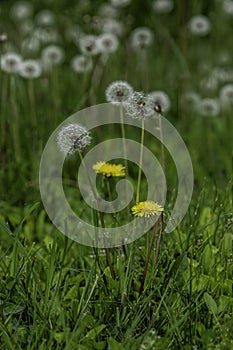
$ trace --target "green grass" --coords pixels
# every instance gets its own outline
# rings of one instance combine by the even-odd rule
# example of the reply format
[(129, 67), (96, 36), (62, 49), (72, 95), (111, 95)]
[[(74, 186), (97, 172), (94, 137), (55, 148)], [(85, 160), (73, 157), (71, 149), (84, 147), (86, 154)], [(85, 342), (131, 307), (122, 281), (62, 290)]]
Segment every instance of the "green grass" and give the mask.
[[(120, 49), (110, 57), (104, 67), (98, 59), (93, 63), (102, 72), (99, 81), (93, 71), (85, 76), (73, 74), (68, 62), (77, 52), (77, 47), (65, 40), (65, 28), (72, 23), (79, 23), (85, 32), (91, 31), (84, 19), (85, 14), (95, 15), (101, 1), (88, 4), (79, 12), (72, 1), (47, 2), (33, 1), (36, 12), (48, 6), (57, 14), (57, 29), (61, 36), (59, 44), (66, 49), (66, 60), (63, 65), (35, 81), (27, 81), (16, 75), (8, 75), (0, 70), (1, 91), (0, 186), (1, 190), (0, 209), (0, 349), (32, 349), (123, 350), (208, 349), (231, 350), (233, 346), (233, 255), (232, 238), (233, 234), (232, 131), (232, 108), (215, 118), (203, 118), (188, 105), (182, 106), (181, 95), (189, 89), (199, 92), (202, 97), (217, 97), (223, 83), (219, 84), (217, 91), (207, 91), (200, 82), (219, 64), (221, 53), (231, 54), (233, 48), (230, 34), (232, 27), (229, 17), (224, 16), (217, 1), (193, 1), (187, 8), (185, 0), (176, 6), (172, 15), (156, 16), (152, 13), (150, 1), (144, 3), (133, 1), (130, 7), (122, 10), (120, 17), (126, 24), (126, 31), (120, 41)], [(137, 90), (163, 89), (170, 95), (172, 107), (166, 116), (178, 130), (185, 141), (191, 156), (194, 170), (194, 193), (188, 212), (179, 226), (170, 234), (163, 234), (159, 260), (155, 270), (154, 265), (156, 241), (151, 254), (143, 293), (139, 292), (152, 230), (133, 243), (123, 247), (108, 249), (116, 277), (112, 278), (105, 250), (83, 246), (67, 238), (52, 225), (41, 203), (38, 181), (38, 170), (43, 149), (51, 133), (64, 120), (73, 113), (94, 104), (105, 102), (105, 90), (110, 82), (124, 78)], [(92, 215), (73, 187), (76, 179), (79, 160), (75, 158), (65, 163), (63, 172), (65, 191), (73, 207), (87, 219)], [(127, 43), (131, 30), (143, 24), (149, 27), (155, 32), (155, 42), (147, 53), (146, 62), (130, 50)], [(11, 1), (0, 4), (1, 23), (0, 30), (8, 33), (9, 43), (0, 47), (3, 54), (13, 42), (20, 53), (23, 39), (16, 24), (8, 18)], [(193, 38), (187, 30), (187, 19), (201, 12), (208, 15), (214, 24), (211, 32), (207, 38)], [(166, 153), (166, 174), (168, 186), (168, 193), (165, 209), (165, 223), (174, 205), (176, 190), (176, 171), (171, 157)], [(120, 129), (107, 126), (93, 131), (93, 145), (108, 137), (120, 137)], [(160, 158), (160, 145), (146, 132), (146, 145)], [(140, 143), (140, 131), (126, 126), (126, 134)], [(130, 179), (136, 190), (138, 169), (130, 163)], [(141, 197), (147, 192), (147, 183), (142, 176)], [(106, 215), (108, 225), (116, 225), (116, 218)], [(98, 185), (103, 195), (107, 195), (100, 179)], [(232, 62), (222, 64), (227, 69), (232, 69)], [(200, 69), (207, 65), (207, 73)], [(124, 219), (119, 215), (117, 219), (123, 223)]]

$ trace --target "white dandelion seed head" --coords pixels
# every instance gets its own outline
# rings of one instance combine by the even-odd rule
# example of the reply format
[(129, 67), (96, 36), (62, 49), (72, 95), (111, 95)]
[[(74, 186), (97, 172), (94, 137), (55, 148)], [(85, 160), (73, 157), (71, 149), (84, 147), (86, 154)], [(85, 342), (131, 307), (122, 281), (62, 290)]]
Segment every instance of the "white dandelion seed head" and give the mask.
[(65, 35), (66, 39), (73, 42), (77, 45), (78, 45), (79, 40), (83, 34), (83, 33), (79, 25), (74, 24), (66, 28), (65, 33)]
[(128, 6), (130, 4), (131, 0), (110, 0), (111, 4), (116, 7), (118, 8), (122, 8)]
[(23, 36), (31, 35), (31, 33), (33, 30), (34, 24), (32, 20), (32, 19), (29, 18), (20, 23), (18, 27), (19, 29), (19, 30)]
[(84, 35), (80, 38), (79, 42), (79, 46), (81, 51), (84, 55), (95, 55), (99, 54), (99, 47), (97, 41), (97, 36), (93, 35)]
[(174, 4), (172, 0), (155, 0), (153, 3), (153, 10), (157, 13), (167, 13), (171, 12), (174, 6)]
[(131, 34), (131, 43), (132, 47), (136, 50), (139, 50), (144, 49), (148, 47), (152, 44), (153, 40), (153, 33), (150, 28), (144, 27), (137, 27)]
[(233, 1), (231, 0), (223, 0), (222, 4), (222, 8), (225, 14), (232, 16), (233, 14)]
[(40, 48), (40, 42), (37, 38), (32, 35), (32, 36), (27, 37), (23, 40), (21, 45), (21, 49), (24, 55), (35, 54), (37, 54), (39, 52)]
[(119, 10), (111, 5), (112, 4), (105, 3), (101, 5), (98, 11), (98, 14), (102, 17), (113, 18), (117, 18), (119, 15)]
[(197, 110), (199, 107), (199, 103), (200, 105), (201, 98), (199, 94), (193, 91), (189, 91), (182, 95), (181, 99), (181, 103), (187, 105), (187, 107), (193, 110)]
[(133, 93), (133, 89), (130, 84), (129, 84), (125, 81), (114, 81), (107, 87), (106, 92), (106, 98), (107, 102), (114, 104), (122, 104), (127, 103), (129, 99), (132, 95)]
[(191, 18), (188, 24), (189, 29), (192, 34), (199, 36), (205, 36), (210, 32), (211, 28), (211, 24), (209, 20), (206, 16), (202, 15), (198, 15)]
[(143, 92), (139, 92), (135, 91), (131, 96), (126, 104), (125, 103), (126, 114), (131, 117), (140, 120), (148, 117), (154, 115), (154, 111), (151, 107), (150, 102), (147, 95), (146, 96)]
[(205, 91), (214, 92), (217, 90), (218, 86), (218, 82), (217, 78), (213, 75), (210, 75), (206, 77), (201, 80), (200, 84), (201, 88), (205, 90)]
[(232, 69), (225, 67), (217, 67), (213, 69), (212, 74), (218, 81), (220, 83), (231, 83), (233, 80), (233, 73)]
[(17, 73), (19, 69), (20, 65), (22, 61), (22, 57), (18, 54), (13, 52), (9, 52), (4, 54), (1, 56), (1, 69), (5, 72), (10, 74), (11, 73)]
[(156, 107), (156, 106), (160, 106), (162, 114), (164, 112), (166, 112), (170, 110), (170, 108), (171, 104), (169, 96), (163, 91), (158, 90), (150, 93), (148, 95), (149, 104), (150, 104), (152, 109)]
[(91, 137), (89, 131), (84, 127), (78, 124), (69, 124), (69, 125), (62, 127), (59, 131), (57, 135), (57, 143), (60, 150), (64, 155), (72, 155), (78, 151), (83, 151), (85, 147), (89, 145), (91, 141)]
[(91, 71), (93, 67), (93, 65), (92, 60), (90, 56), (80, 55), (76, 55), (71, 61), (71, 66), (74, 71), (74, 72), (79, 73), (86, 73)]
[(223, 86), (220, 91), (220, 100), (221, 106), (224, 110), (226, 108), (228, 109), (233, 107), (233, 84), (226, 84), (228, 85)]
[(10, 10), (10, 14), (13, 20), (18, 21), (20, 22), (25, 20), (32, 16), (33, 12), (33, 7), (31, 2), (27, 1), (16, 1), (13, 5)]
[(58, 41), (59, 39), (59, 35), (56, 29), (51, 27), (46, 27), (42, 28), (36, 28), (33, 33), (33, 34), (41, 43), (45, 44), (54, 43)]
[(41, 11), (37, 14), (35, 20), (38, 25), (43, 27), (48, 26), (53, 26), (55, 23), (55, 17), (54, 13), (51, 10), (45, 9)]
[(106, 33), (110, 33), (114, 34), (118, 36), (120, 36), (123, 34), (124, 30), (124, 24), (120, 21), (116, 19), (110, 18), (105, 18), (101, 20), (101, 28), (102, 32)]
[(199, 104), (198, 110), (201, 116), (206, 117), (215, 117), (219, 114), (220, 110), (220, 106), (218, 101), (216, 99), (210, 98), (205, 98), (201, 100)]
[(57, 65), (61, 64), (64, 60), (65, 56), (64, 50), (59, 46), (55, 45), (49, 45), (42, 50), (42, 60), (45, 64), (46, 65), (50, 66)]
[(30, 60), (25, 60), (21, 62), (19, 68), (18, 72), (21, 77), (28, 79), (34, 79), (40, 77), (42, 73), (42, 68), (40, 63), (38, 60), (28, 59)]
[(99, 48), (99, 52), (102, 53), (111, 53), (115, 52), (118, 48), (119, 44), (118, 38), (114, 34), (110, 33), (104, 33), (100, 35), (99, 35), (97, 39), (97, 44)]

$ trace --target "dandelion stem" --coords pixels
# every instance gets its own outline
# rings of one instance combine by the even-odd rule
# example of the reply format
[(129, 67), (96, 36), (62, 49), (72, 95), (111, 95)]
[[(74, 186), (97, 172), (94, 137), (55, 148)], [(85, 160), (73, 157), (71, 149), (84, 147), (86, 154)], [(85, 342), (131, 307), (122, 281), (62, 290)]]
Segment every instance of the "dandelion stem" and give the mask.
[[(125, 132), (124, 121), (123, 107), (124, 106), (120, 105), (120, 111), (121, 129), (122, 138), (123, 148), (123, 152), (125, 168), (125, 176), (128, 181), (129, 174), (128, 173), (128, 166), (127, 155), (126, 138)], [(129, 203), (127, 206), (127, 217), (129, 223), (130, 217), (130, 208)], [(127, 203), (128, 203), (129, 197), (128, 187), (126, 183), (126, 199)]]
[[(79, 156), (81, 161), (82, 162), (86, 172), (87, 176), (92, 192), (97, 204), (99, 217), (100, 219), (101, 226), (104, 230), (105, 232), (105, 224), (103, 214), (100, 209), (99, 200), (93, 185), (84, 159), (82, 156), (81, 152), (79, 152)], [(109, 246), (104, 233), (104, 240), (106, 257), (110, 271), (112, 278), (115, 279), (115, 272), (113, 268), (110, 252), (109, 248), (106, 246)]]
[(20, 145), (20, 141), (19, 136), (20, 130), (19, 115), (18, 106), (16, 100), (16, 95), (15, 76), (12, 76), (10, 81), (11, 85), (10, 87), (11, 89), (10, 93), (11, 99), (11, 105), (14, 118), (14, 120), (12, 124), (12, 128), (14, 144), (16, 160), (18, 162), (20, 162), (21, 154)]
[(161, 150), (161, 160), (163, 172), (165, 172), (165, 160), (164, 143), (163, 135), (162, 124), (162, 115), (163, 114), (159, 113), (159, 130), (160, 134)]
[(144, 285), (148, 268), (148, 266), (150, 258), (153, 245), (155, 237), (157, 225), (157, 220), (154, 225), (152, 234), (149, 247), (147, 253), (146, 261), (145, 264), (142, 278), (139, 293), (139, 295), (141, 295), (143, 291), (144, 287)]
[(139, 201), (140, 197), (139, 193), (140, 191), (141, 180), (142, 168), (141, 170), (143, 157), (144, 137), (145, 130), (144, 125), (144, 119), (142, 119), (141, 136), (140, 153), (139, 165), (138, 180), (137, 186), (136, 201), (136, 205)]
[(161, 213), (160, 222), (160, 230), (159, 232), (157, 244), (155, 256), (154, 267), (155, 270), (156, 268), (159, 256), (160, 249), (162, 236), (163, 228), (163, 213)]

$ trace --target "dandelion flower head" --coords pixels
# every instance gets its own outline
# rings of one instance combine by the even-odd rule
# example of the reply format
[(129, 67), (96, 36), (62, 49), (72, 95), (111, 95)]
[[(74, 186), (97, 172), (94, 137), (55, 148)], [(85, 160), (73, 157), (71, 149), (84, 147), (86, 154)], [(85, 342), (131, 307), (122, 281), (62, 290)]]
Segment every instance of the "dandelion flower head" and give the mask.
[(125, 176), (125, 168), (123, 165), (119, 164), (113, 164), (101, 161), (100, 161), (93, 165), (93, 170), (95, 170), (97, 174), (101, 174), (107, 177), (120, 177)]
[(106, 90), (106, 101), (114, 104), (119, 104), (127, 102), (133, 93), (133, 89), (130, 84), (129, 84), (125, 81), (115, 81), (111, 83)]
[(164, 208), (157, 203), (153, 201), (142, 201), (144, 202), (140, 202), (132, 207), (131, 210), (134, 216), (147, 218), (161, 214), (164, 210)]
[(137, 91), (132, 94), (126, 105), (126, 114), (131, 117), (140, 120), (150, 116), (154, 114), (154, 111), (151, 105), (147, 95), (146, 95), (142, 92), (137, 92)]
[(76, 152), (78, 151), (82, 151), (85, 147), (89, 145), (91, 141), (91, 137), (90, 134), (86, 128), (78, 124), (69, 124), (69, 125), (62, 127), (57, 136), (57, 143), (60, 150), (63, 154), (68, 155), (72, 155)]

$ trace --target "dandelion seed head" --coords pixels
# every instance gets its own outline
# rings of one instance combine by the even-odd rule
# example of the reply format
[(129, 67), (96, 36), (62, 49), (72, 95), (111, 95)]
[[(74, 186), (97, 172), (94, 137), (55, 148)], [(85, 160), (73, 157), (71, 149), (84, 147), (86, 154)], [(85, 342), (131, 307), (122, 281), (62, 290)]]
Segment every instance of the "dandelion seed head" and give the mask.
[(133, 215), (137, 217), (142, 217), (149, 218), (153, 216), (156, 216), (160, 214), (164, 211), (164, 208), (157, 203), (153, 201), (142, 201), (144, 202), (140, 202), (132, 207), (131, 210)]
[(79, 45), (81, 52), (85, 55), (95, 55), (99, 54), (99, 47), (97, 43), (97, 36), (93, 35), (85, 35), (81, 37), (79, 41)]
[(125, 81), (114, 81), (107, 87), (106, 92), (106, 98), (107, 102), (114, 104), (123, 104), (127, 102), (132, 95), (133, 93), (133, 89), (130, 84), (129, 84)]
[(42, 27), (51, 26), (55, 24), (55, 17), (54, 13), (51, 10), (45, 9), (41, 11), (37, 14), (37, 15), (35, 20), (38, 25)]
[(119, 164), (112, 164), (107, 162), (101, 161), (100, 161), (93, 165), (93, 169), (97, 174), (101, 174), (107, 177), (120, 177), (125, 176), (125, 168), (123, 165)]
[(106, 3), (105, 3), (101, 5), (98, 12), (100, 16), (110, 18), (115, 18), (119, 16), (119, 10), (111, 5)]
[(197, 93), (193, 91), (189, 91), (184, 94), (183, 95), (181, 98), (181, 102), (186, 105), (190, 108), (194, 110), (197, 110), (199, 106), (201, 99), (200, 95)]
[(100, 34), (97, 40), (97, 44), (101, 53), (111, 53), (115, 52), (118, 48), (119, 44), (118, 39), (115, 34), (109, 33)]
[(71, 66), (74, 71), (74, 72), (79, 73), (86, 73), (91, 71), (93, 67), (93, 65), (91, 57), (83, 55), (76, 55), (71, 61)]
[(59, 37), (59, 35), (55, 28), (50, 27), (47, 27), (43, 28), (36, 28), (33, 33), (33, 34), (41, 43), (45, 44), (54, 43), (58, 41)]
[(127, 115), (133, 118), (138, 119), (140, 120), (148, 117), (153, 115), (154, 111), (151, 106), (150, 102), (147, 95), (146, 95), (142, 92), (137, 92), (137, 91), (132, 94), (127, 103), (125, 106), (126, 112)]
[(198, 109), (199, 113), (204, 117), (215, 117), (219, 114), (220, 110), (220, 106), (218, 101), (216, 99), (210, 98), (205, 98), (200, 101)]
[(42, 73), (42, 70), (40, 62), (36, 60), (32, 60), (26, 60), (21, 62), (19, 68), (18, 72), (21, 77), (28, 79), (34, 79), (40, 77)]
[(110, 1), (113, 6), (119, 8), (117, 7), (122, 8), (128, 6), (130, 4), (131, 0), (110, 0)]
[(10, 74), (11, 73), (17, 73), (20, 67), (21, 61), (22, 63), (22, 58), (19, 54), (11, 52), (10, 52), (3, 54), (1, 57), (1, 69), (5, 72)]
[(220, 91), (220, 102), (223, 109), (226, 108), (233, 107), (233, 84), (228, 84), (224, 86), (223, 86)]
[(91, 137), (89, 131), (84, 127), (78, 124), (69, 124), (69, 125), (62, 127), (58, 133), (57, 138), (57, 143), (60, 150), (63, 154), (68, 155), (72, 155), (78, 151), (83, 151), (85, 147), (89, 145), (91, 141)]
[(32, 36), (30, 37), (26, 37), (22, 42), (21, 49), (23, 53), (23, 54), (27, 55), (32, 54), (37, 54), (40, 49), (40, 42), (36, 37)]
[(157, 113), (156, 108), (156, 106), (160, 106), (161, 112), (166, 112), (170, 110), (170, 106), (171, 104), (169, 96), (163, 91), (158, 90), (150, 93), (148, 95), (149, 104), (150, 104), (152, 109), (154, 109)]
[(31, 16), (32, 16), (33, 12), (33, 7), (31, 2), (27, 1), (16, 1), (12, 6), (10, 10), (10, 14), (13, 20), (18, 21), (20, 22), (25, 20)]
[(63, 50), (60, 46), (54, 45), (50, 45), (48, 46), (42, 50), (42, 61), (46, 64), (51, 66), (60, 64), (64, 61), (65, 55)]
[(171, 12), (174, 6), (174, 5), (173, 1), (169, 0), (155, 0), (153, 3), (153, 8), (156, 13), (162, 13), (160, 14), (167, 13)]
[(198, 15), (191, 18), (188, 24), (190, 32), (195, 35), (200, 36), (205, 36), (210, 32), (211, 28), (211, 24), (209, 20), (206, 16), (202, 15)]
[(233, 1), (231, 0), (223, 0), (222, 4), (223, 12), (228, 15), (232, 16), (233, 14)]
[(139, 50), (144, 49), (148, 47), (152, 44), (153, 40), (153, 33), (150, 28), (144, 27), (138, 27), (132, 32), (131, 37), (131, 43), (132, 47), (136, 50)]
[(111, 33), (117, 35), (118, 37), (122, 35), (124, 30), (124, 24), (118, 20), (117, 19), (109, 18), (105, 18), (101, 20), (101, 28), (102, 32), (107, 33)]

